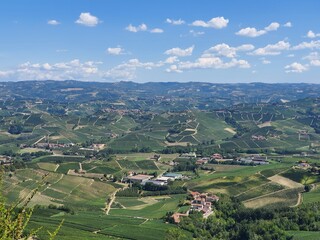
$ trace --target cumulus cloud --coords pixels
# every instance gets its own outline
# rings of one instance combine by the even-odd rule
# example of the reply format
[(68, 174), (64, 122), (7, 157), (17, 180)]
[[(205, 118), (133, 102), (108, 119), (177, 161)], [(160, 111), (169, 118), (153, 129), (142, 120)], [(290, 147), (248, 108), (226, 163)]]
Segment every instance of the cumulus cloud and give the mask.
[(165, 61), (165, 63), (172, 64), (179, 61), (177, 56), (170, 56), (172, 57), (168, 57)]
[(163, 63), (161, 62), (156, 63), (152, 62), (141, 62), (137, 59), (130, 59), (130, 60), (114, 67), (105, 72), (103, 75), (104, 78), (109, 79), (130, 80), (136, 78), (136, 70), (140, 68), (143, 69), (151, 70), (151, 69), (163, 66)]
[(314, 33), (313, 31), (309, 30), (306, 36), (309, 38), (313, 38), (320, 37), (320, 33)]
[(194, 21), (191, 25), (193, 26), (209, 28), (221, 29), (227, 27), (228, 23), (229, 23), (229, 19), (225, 19), (224, 17), (218, 17), (214, 18), (210, 19), (212, 20), (206, 21), (206, 22), (202, 20), (198, 20)]
[(311, 49), (319, 49), (320, 47), (320, 40), (315, 40), (317, 41), (303, 42), (297, 45), (292, 47), (292, 50), (296, 50)]
[(162, 33), (165, 31), (163, 29), (159, 28), (155, 28), (149, 31), (152, 33)]
[(316, 67), (320, 66), (320, 60), (318, 59), (314, 60), (311, 60), (310, 63), (312, 66), (318, 66)]
[(213, 53), (217, 55), (218, 56), (222, 56), (230, 58), (235, 58), (237, 54), (237, 51), (250, 51), (254, 49), (255, 48), (254, 46), (250, 44), (246, 44), (236, 47), (231, 47), (227, 44), (223, 43), (222, 44), (218, 44), (212, 47), (205, 51), (205, 53)]
[(184, 49), (178, 48), (178, 47), (170, 49), (165, 51), (164, 54), (168, 55), (181, 56), (179, 57), (191, 56), (193, 52), (194, 46), (191, 46), (191, 47)]
[(288, 73), (301, 73), (308, 70), (308, 66), (307, 65), (303, 65), (299, 63), (295, 62), (293, 63), (285, 66), (285, 72)]
[(284, 24), (283, 27), (288, 27), (288, 28), (292, 27), (292, 23), (290, 22), (288, 22)]
[(97, 76), (98, 72), (98, 66), (103, 63), (92, 61), (82, 62), (77, 59), (67, 62), (60, 62), (52, 64), (48, 63), (35, 63), (27, 62), (20, 65), (15, 69), (7, 72), (4, 74), (0, 74), (1, 79), (5, 77), (16, 80), (57, 80), (76, 79), (78, 80), (87, 79), (88, 77)]
[(265, 30), (268, 31), (276, 31), (280, 26), (280, 24), (276, 22), (272, 22), (269, 26), (265, 27)]
[(250, 37), (255, 38), (253, 37), (258, 37), (267, 33), (271, 31), (276, 31), (280, 26), (280, 24), (276, 22), (273, 22), (264, 28), (265, 29), (259, 30), (255, 29), (257, 28), (249, 27), (241, 29), (237, 32), (236, 31), (236, 35)]
[(124, 49), (120, 47), (110, 48), (111, 47), (107, 48), (107, 53), (111, 55), (117, 55), (124, 54)]
[(273, 44), (269, 44), (266, 46), (262, 48), (259, 48), (254, 51), (248, 54), (251, 55), (265, 56), (270, 55), (280, 55), (283, 50), (288, 50), (290, 47), (290, 43), (288, 42), (282, 41), (277, 42), (279, 43)]
[(91, 15), (91, 13), (87, 12), (85, 13), (81, 13), (79, 17), (75, 22), (75, 23), (86, 26), (90, 27), (94, 27), (100, 23), (99, 19), (95, 16)]
[(168, 23), (174, 25), (180, 25), (185, 24), (185, 21), (181, 19), (176, 20), (167, 18), (166, 21)]
[(178, 73), (182, 73), (183, 71), (179, 69), (177, 65), (170, 65), (165, 71), (169, 73), (173, 72)]
[(249, 37), (257, 37), (265, 34), (268, 32), (265, 30), (258, 30), (255, 28), (247, 27), (242, 29), (237, 32), (236, 31), (236, 35)]
[(134, 26), (131, 24), (128, 25), (125, 29), (130, 32), (134, 32), (134, 33), (142, 31), (147, 31), (147, 25), (143, 23), (138, 26)]
[(55, 20), (51, 19), (53, 20), (48, 20), (47, 24), (52, 25), (58, 25), (61, 23), (59, 21)]
[(229, 61), (224, 61), (220, 58), (209, 54), (204, 54), (199, 58), (192, 62), (192, 61), (179, 62), (170, 66), (165, 70), (168, 72), (177, 72), (179, 73), (185, 71), (183, 70), (200, 69), (224, 69), (236, 67), (241, 68), (249, 68), (251, 67), (249, 63), (245, 60), (233, 58)]

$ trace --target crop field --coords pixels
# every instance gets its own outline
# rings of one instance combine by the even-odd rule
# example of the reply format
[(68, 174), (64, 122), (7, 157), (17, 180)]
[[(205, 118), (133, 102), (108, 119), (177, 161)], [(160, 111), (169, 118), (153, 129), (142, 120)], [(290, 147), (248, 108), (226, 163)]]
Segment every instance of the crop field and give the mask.
[(307, 171), (302, 169), (290, 169), (290, 170), (283, 173), (281, 175), (294, 181), (305, 185), (308, 184), (317, 183), (315, 182), (320, 182), (320, 176), (318, 175), (314, 175)]
[(292, 234), (294, 236), (293, 240), (318, 240), (319, 238), (320, 232), (304, 231), (289, 231), (289, 234)]
[(40, 162), (36, 164), (39, 166), (40, 170), (41, 169), (53, 172), (57, 170), (56, 169), (60, 166), (57, 164), (44, 162)]
[(303, 193), (303, 203), (309, 203), (316, 202), (320, 201), (320, 185), (318, 184), (316, 185), (315, 185), (313, 189), (309, 192), (307, 192)]
[(298, 194), (303, 191), (303, 187), (299, 189), (286, 189), (282, 190), (266, 195), (265, 195), (251, 199), (244, 201), (244, 205), (249, 208), (260, 208), (258, 207), (275, 208), (293, 206), (299, 204), (298, 201), (299, 196)]
[(33, 160), (33, 162), (81, 162), (85, 160), (85, 158), (84, 157), (76, 156), (42, 156), (44, 157), (40, 157)]
[(69, 170), (75, 170), (79, 169), (79, 163), (75, 162), (71, 162), (69, 163), (65, 163), (59, 164), (59, 167), (57, 168), (56, 172), (61, 173), (67, 174)]
[[(49, 210), (44, 213), (42, 210), (36, 210), (33, 215), (30, 222), (29, 228), (38, 228), (39, 226), (43, 226), (43, 230), (40, 230), (39, 237), (46, 237), (46, 229), (53, 231), (63, 218), (65, 221), (57, 236), (58, 239), (69, 240), (69, 238), (82, 240), (87, 239), (96, 239), (109, 240), (122, 238), (127, 239), (139, 240), (142, 239), (153, 240), (164, 239), (167, 230), (171, 228), (175, 228), (176, 226), (163, 223), (161, 220), (155, 220), (122, 216), (114, 216), (106, 215), (96, 212), (80, 212), (74, 215), (59, 215), (57, 210)], [(184, 233), (189, 236), (188, 232)]]
[[(132, 201), (137, 204), (137, 201), (141, 201), (145, 203), (143, 204), (129, 207), (125, 209), (112, 209), (109, 213), (113, 216), (129, 216), (147, 218), (161, 218), (169, 211), (175, 211), (179, 209), (178, 204), (181, 199), (185, 199), (186, 195), (182, 194), (172, 195), (168, 197), (166, 196), (152, 197), (140, 199), (135, 198), (135, 200), (128, 199), (129, 205), (133, 205)], [(127, 201), (123, 199), (125, 198), (120, 198), (120, 202), (123, 201), (125, 205)]]
[[(84, 209), (100, 209), (104, 207), (107, 196), (116, 189), (109, 184), (101, 182), (96, 182), (92, 179), (82, 178), (83, 177), (70, 176), (57, 173), (42, 171), (44, 170), (39, 171), (28, 169), (17, 171), (15, 175), (11, 178), (6, 177), (5, 180), (4, 192), (9, 202), (23, 201), (35, 188), (39, 187), (39, 190), (31, 201), (29, 205), (44, 205), (55, 204), (57, 205), (62, 204), (71, 205), (75, 208)], [(47, 173), (48, 175), (44, 177)]]

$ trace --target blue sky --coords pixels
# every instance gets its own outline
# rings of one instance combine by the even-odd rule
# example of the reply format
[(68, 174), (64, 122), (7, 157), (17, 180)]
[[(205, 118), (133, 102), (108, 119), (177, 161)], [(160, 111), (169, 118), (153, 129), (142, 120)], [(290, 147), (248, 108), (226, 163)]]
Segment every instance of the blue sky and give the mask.
[(319, 83), (320, 69), (320, 1), (316, 0), (299, 1), (295, 0), (244, 1), (184, 0), (32, 0), (25, 1), (16, 0), (1, 0), (0, 5), (1, 12), (0, 19), (0, 81), (33, 80), (44, 80), (49, 79), (58, 80), (73, 79), (87, 81), (116, 81), (127, 80), (139, 82), (158, 81), (199, 81), (223, 83), (246, 82), (300, 82)]

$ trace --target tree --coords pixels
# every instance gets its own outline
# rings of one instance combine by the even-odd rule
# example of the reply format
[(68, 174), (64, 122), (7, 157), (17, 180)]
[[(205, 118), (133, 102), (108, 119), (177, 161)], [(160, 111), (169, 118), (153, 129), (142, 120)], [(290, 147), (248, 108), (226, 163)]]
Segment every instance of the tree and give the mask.
[(168, 240), (183, 240), (188, 238), (186, 236), (181, 229), (175, 228), (169, 228), (171, 229), (167, 230), (165, 239)]
[(12, 134), (19, 134), (23, 131), (23, 127), (20, 125), (10, 125), (9, 129), (8, 130), (9, 133)]

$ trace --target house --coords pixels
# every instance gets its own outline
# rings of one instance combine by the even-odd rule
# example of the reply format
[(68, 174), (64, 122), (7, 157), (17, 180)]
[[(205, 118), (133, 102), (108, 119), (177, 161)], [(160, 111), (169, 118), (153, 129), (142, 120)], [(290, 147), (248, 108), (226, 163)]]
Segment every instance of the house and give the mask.
[(175, 180), (178, 179), (182, 179), (183, 175), (178, 173), (166, 173), (162, 176), (167, 177)]
[(171, 216), (173, 219), (174, 223), (178, 224), (179, 222), (180, 224), (181, 219), (179, 218), (186, 216), (190, 215), (189, 214), (188, 212), (184, 214), (182, 213), (175, 213)]
[(219, 197), (215, 195), (207, 194), (209, 193), (190, 192), (190, 194), (193, 198), (193, 200), (191, 202), (191, 206), (190, 210), (193, 211), (201, 212), (202, 213), (204, 218), (206, 218), (212, 214), (213, 213), (212, 208), (212, 203), (215, 202), (219, 201)]
[(200, 158), (202, 159), (198, 159), (196, 162), (196, 165), (203, 165), (208, 163), (209, 159), (207, 158)]
[(149, 180), (155, 176), (151, 175), (137, 174), (139, 175), (128, 176), (123, 180), (133, 183), (140, 183), (140, 184), (145, 181)]
[(156, 178), (156, 181), (158, 181), (166, 183), (166, 184), (170, 181), (174, 181), (175, 179), (168, 177), (161, 176), (161, 177)]

